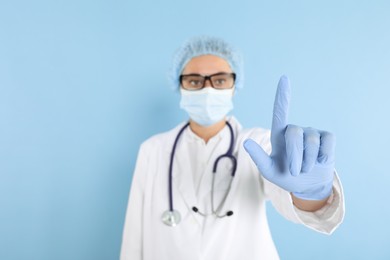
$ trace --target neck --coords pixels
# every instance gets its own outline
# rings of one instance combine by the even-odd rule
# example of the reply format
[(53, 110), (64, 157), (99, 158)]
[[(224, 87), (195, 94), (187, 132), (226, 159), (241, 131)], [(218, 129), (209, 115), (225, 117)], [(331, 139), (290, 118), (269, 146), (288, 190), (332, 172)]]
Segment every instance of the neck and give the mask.
[(207, 143), (209, 139), (216, 135), (218, 133), (225, 127), (226, 123), (226, 119), (224, 117), (224, 119), (210, 126), (203, 126), (198, 124), (192, 120), (190, 120), (190, 127), (193, 132)]

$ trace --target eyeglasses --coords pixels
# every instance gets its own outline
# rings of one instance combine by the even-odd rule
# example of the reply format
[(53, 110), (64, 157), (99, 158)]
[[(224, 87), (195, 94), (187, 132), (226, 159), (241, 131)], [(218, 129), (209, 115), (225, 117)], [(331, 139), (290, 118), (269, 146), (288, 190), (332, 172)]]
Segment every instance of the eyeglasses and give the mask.
[(203, 76), (199, 74), (194, 74), (180, 75), (180, 83), (183, 88), (187, 90), (193, 90), (191, 91), (199, 90), (205, 87), (205, 84), (207, 80), (209, 80), (211, 84), (212, 87), (216, 89), (229, 89), (233, 87), (235, 82), (236, 77), (236, 73), (217, 73), (215, 74), (210, 75), (206, 76)]

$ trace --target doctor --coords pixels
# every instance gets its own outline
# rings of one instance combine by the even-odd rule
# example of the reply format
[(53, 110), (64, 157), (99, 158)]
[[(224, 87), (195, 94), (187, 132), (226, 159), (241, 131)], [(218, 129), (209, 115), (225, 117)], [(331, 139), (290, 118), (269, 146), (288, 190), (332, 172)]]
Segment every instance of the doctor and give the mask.
[(335, 170), (335, 141), (332, 134), (324, 131), (287, 124), (291, 89), (287, 77), (281, 76), (276, 92), (271, 131), (259, 128), (243, 129), (235, 117), (226, 115), (233, 109), (232, 100), (234, 92), (243, 86), (242, 60), (236, 50), (220, 39), (212, 37), (195, 37), (186, 42), (178, 51), (173, 62), (172, 78), (181, 95), (180, 107), (189, 114), (189, 122), (184, 122), (167, 132), (156, 135), (145, 141), (140, 147), (132, 183), (123, 233), (121, 260), (196, 260), (279, 259), (267, 222), (265, 202), (270, 200), (279, 213), (289, 220), (306, 226), (321, 233), (331, 234), (344, 219), (344, 201), (342, 187)]

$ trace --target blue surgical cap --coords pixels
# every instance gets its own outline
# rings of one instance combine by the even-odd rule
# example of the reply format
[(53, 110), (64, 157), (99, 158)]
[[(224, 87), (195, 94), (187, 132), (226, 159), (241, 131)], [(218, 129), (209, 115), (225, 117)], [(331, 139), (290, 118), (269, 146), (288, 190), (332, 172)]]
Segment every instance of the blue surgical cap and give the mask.
[(179, 78), (184, 68), (191, 59), (198, 56), (207, 55), (214, 55), (222, 58), (226, 60), (229, 64), (231, 68), (236, 75), (235, 88), (240, 90), (243, 86), (243, 63), (242, 58), (240, 53), (225, 41), (219, 38), (207, 36), (198, 36), (189, 39), (179, 48), (174, 56), (172, 68), (170, 74), (170, 80), (174, 88), (174, 89), (178, 89), (180, 85)]

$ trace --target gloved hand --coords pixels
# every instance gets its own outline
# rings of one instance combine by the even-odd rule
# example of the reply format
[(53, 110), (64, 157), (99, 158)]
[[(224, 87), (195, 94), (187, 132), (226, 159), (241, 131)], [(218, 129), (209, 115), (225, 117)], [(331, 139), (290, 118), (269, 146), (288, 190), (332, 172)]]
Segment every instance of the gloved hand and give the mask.
[(288, 78), (282, 75), (279, 82), (274, 103), (274, 107), (271, 134), (271, 139), (272, 151), (269, 156), (257, 143), (250, 139), (248, 139), (244, 142), (244, 146), (259, 170), (266, 179), (284, 189), (291, 192), (298, 198), (309, 200), (319, 200), (327, 198), (332, 192), (335, 158), (335, 138), (331, 133), (310, 128), (304, 128), (293, 125), (288, 125), (287, 121), (291, 91)]

